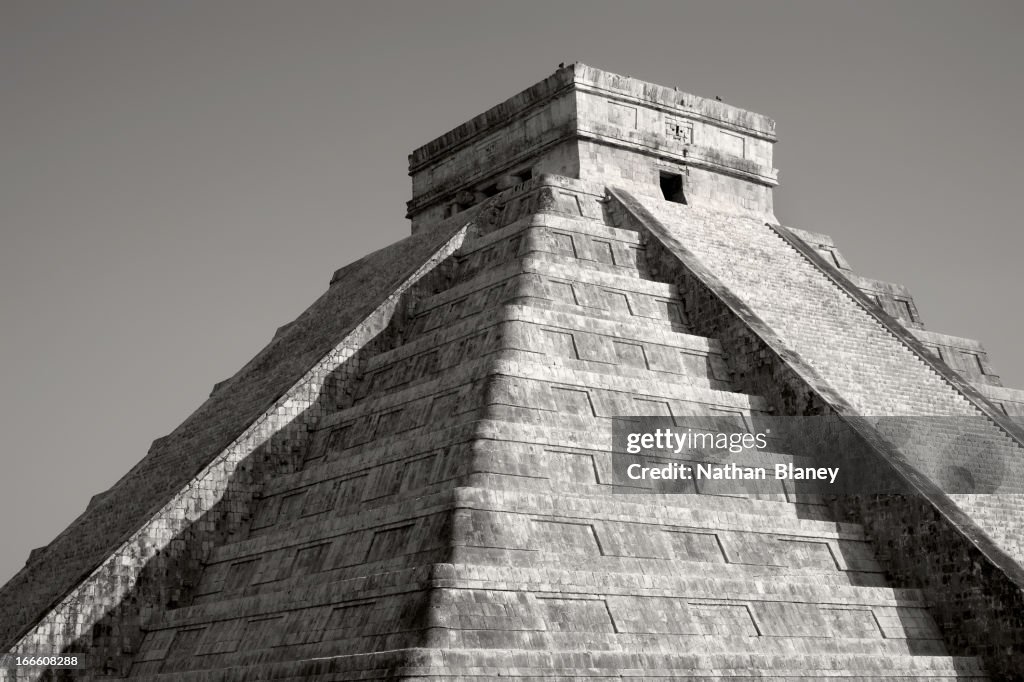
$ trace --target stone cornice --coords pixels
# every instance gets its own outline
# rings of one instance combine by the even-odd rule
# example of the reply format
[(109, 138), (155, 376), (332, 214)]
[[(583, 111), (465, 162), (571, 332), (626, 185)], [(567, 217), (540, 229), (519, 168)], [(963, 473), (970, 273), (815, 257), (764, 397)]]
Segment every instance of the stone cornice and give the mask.
[(616, 100), (640, 105), (677, 116), (703, 122), (771, 142), (776, 142), (774, 121), (765, 116), (717, 101), (577, 63), (560, 69), (547, 78), (416, 149), (409, 156), (409, 175), (414, 174), (445, 156), (475, 142), (490, 132), (527, 115), (547, 103), (573, 90), (593, 93)]

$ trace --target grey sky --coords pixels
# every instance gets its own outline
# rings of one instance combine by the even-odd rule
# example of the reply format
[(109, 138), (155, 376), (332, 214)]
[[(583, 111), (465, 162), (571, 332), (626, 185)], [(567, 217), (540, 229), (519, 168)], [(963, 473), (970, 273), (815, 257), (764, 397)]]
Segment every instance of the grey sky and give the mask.
[(229, 376), (324, 290), (334, 269), (408, 234), (406, 156), (414, 148), (551, 73), (559, 62), (580, 61), (765, 113), (779, 122), (777, 215), (785, 224), (832, 234), (858, 273), (908, 284), (929, 329), (982, 339), (1007, 385), (1024, 386), (1024, 355), (1018, 352), (1021, 231), (1018, 225), (1024, 151), (1019, 121), (1024, 102), (1024, 5), (1018, 2), (597, 2), (519, 2), (105, 1), (1, 0), (0, 5), (0, 411), (5, 465), (0, 482), (0, 582), (17, 571), (33, 547), (45, 544), (204, 399), (214, 383)]

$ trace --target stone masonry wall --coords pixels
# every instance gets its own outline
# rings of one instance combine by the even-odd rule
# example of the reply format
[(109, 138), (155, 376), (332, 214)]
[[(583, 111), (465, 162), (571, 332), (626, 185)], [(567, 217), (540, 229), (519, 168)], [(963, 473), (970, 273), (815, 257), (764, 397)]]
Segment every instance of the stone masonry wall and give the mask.
[(772, 189), (777, 183), (777, 173), (772, 166), (772, 148), (775, 141), (774, 122), (761, 115), (670, 88), (662, 87), (575, 63), (413, 152), (408, 160), (414, 195), (407, 205), (414, 232), (433, 220), (453, 214), (532, 176), (547, 172), (616, 185), (639, 175), (652, 178), (652, 191), (659, 189), (658, 170), (685, 176), (687, 200), (732, 211), (772, 212)]
[[(992, 543), (962, 511), (927, 479), (913, 478), (913, 469), (898, 452), (886, 451), (886, 442), (872, 438), (879, 486), (893, 478), (904, 481), (908, 494), (854, 497), (835, 501), (838, 510), (852, 520), (863, 523), (896, 585), (925, 589), (951, 653), (980, 655), (990, 671), (1007, 679), (1019, 679), (1018, 663), (1024, 655), (1024, 570)], [(767, 397), (777, 415), (810, 415), (833, 414), (836, 406), (850, 407), (825, 381), (816, 382), (817, 372), (800, 357), (789, 352), (764, 322), (691, 254), (667, 237), (662, 226), (648, 234), (647, 249), (652, 273), (677, 284), (685, 301), (687, 316), (698, 332), (720, 339), (733, 380), (744, 390)], [(611, 208), (618, 224), (650, 229), (657, 221), (635, 204), (614, 202)], [(863, 449), (864, 430), (846, 434)]]

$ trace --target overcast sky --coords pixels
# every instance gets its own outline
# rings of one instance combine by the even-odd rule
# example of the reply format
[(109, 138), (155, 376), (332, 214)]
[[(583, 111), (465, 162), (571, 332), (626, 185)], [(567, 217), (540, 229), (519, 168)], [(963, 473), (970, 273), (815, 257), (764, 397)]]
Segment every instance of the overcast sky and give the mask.
[(152, 440), (168, 433), (205, 399), (214, 383), (231, 375), (324, 290), (334, 269), (406, 235), (407, 155), (412, 149), (552, 73), (559, 62), (578, 61), (762, 112), (778, 121), (776, 214), (784, 224), (832, 234), (859, 274), (908, 284), (929, 329), (982, 339), (1007, 385), (1024, 386), (1018, 305), (1020, 274), (1024, 88), (1024, 2), (768, 2), (538, 2), (146, 1), (0, 0), (0, 418), (5, 465), (0, 476), (0, 583), (16, 572), (35, 546), (44, 545), (145, 454)]

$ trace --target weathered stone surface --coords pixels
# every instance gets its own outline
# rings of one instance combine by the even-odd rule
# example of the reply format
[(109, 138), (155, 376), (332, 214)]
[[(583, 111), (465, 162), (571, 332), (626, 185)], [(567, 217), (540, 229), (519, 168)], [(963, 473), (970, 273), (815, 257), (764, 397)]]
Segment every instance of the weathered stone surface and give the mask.
[[(217, 385), (209, 401), (48, 547), (0, 593), (4, 643), (24, 652), (84, 651), (94, 655), (86, 677), (150, 680), (564, 679), (856, 678), (1013, 679), (1024, 641), (1019, 508), (997, 496), (949, 499), (934, 482), (946, 464), (997, 460), (1006, 491), (1022, 486), (1017, 434), (1001, 420), (1024, 401), (998, 384), (978, 343), (926, 331), (906, 288), (857, 277), (827, 235), (781, 229), (771, 212), (773, 122), (758, 114), (576, 64), (415, 151), (411, 156), (413, 237), (337, 272), (327, 293), (234, 377)], [(615, 415), (804, 415), (832, 411), (852, 420), (845, 446), (874, 448), (879, 464), (869, 473), (898, 481), (918, 495), (826, 500), (780, 488), (753, 495), (613, 493), (610, 422)], [(938, 462), (923, 441), (890, 451), (859, 416), (981, 415), (971, 448)], [(957, 358), (949, 364), (928, 348), (977, 354), (977, 372)], [(955, 442), (965, 434), (940, 429), (933, 438)], [(810, 454), (773, 455), (804, 464)]]

